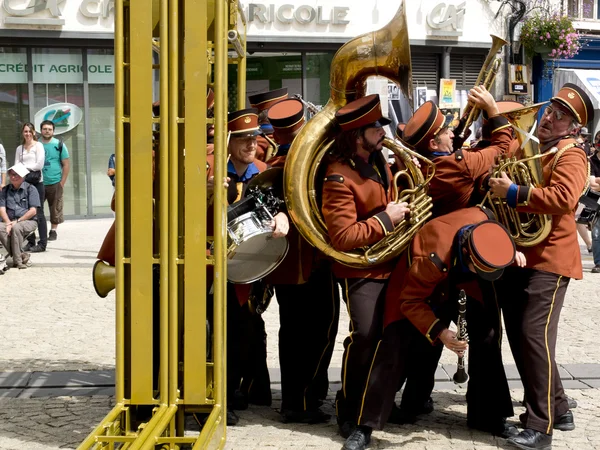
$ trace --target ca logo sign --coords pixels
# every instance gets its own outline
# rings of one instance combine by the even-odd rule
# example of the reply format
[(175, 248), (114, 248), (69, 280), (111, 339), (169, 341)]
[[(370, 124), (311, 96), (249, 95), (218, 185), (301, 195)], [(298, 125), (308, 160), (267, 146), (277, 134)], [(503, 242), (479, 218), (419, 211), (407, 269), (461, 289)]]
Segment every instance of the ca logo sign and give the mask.
[(450, 4), (442, 3), (437, 4), (427, 16), (427, 24), (434, 30), (432, 34), (441, 35), (449, 35), (458, 36), (462, 34), (466, 2), (462, 2), (461, 4), (455, 6)]

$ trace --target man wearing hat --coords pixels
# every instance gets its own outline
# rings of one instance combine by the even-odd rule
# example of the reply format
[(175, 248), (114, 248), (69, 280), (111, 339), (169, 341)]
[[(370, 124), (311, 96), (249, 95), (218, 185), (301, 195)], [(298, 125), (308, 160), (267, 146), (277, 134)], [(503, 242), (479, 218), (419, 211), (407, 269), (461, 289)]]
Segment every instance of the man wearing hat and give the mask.
[(477, 86), (469, 91), (468, 99), (487, 113), (492, 138), (490, 147), (477, 152), (467, 152), (460, 149), (453, 153), (453, 133), (447, 125), (444, 116), (436, 105), (430, 101), (424, 103), (407, 123), (402, 136), (403, 143), (431, 160), (435, 163), (435, 175), (429, 185), (428, 195), (433, 199), (433, 218), (470, 205), (475, 183), (478, 178), (487, 174), (496, 157), (506, 151), (512, 139), (511, 130), (506, 119), (498, 115), (499, 110), (491, 94), (482, 86)]
[[(475, 282), (478, 278), (485, 281), (480, 284), (485, 293), (493, 295), (490, 282), (501, 276), (504, 268), (515, 261), (515, 246), (507, 230), (500, 223), (489, 219), (491, 212), (477, 207), (456, 211), (429, 221), (416, 235), (412, 242), (410, 250), (403, 255), (391, 275), (385, 299), (384, 332), (372, 362), (359, 413), (358, 426), (346, 442), (344, 450), (362, 450), (369, 443), (372, 428), (382, 429), (386, 422), (399, 423), (413, 422), (429, 398), (434, 385), (435, 372), (444, 346), (462, 357), (467, 348), (466, 342), (458, 340), (455, 332), (448, 330), (449, 322), (457, 320), (457, 305), (458, 291), (463, 288), (473, 297), (482, 297)], [(467, 397), (469, 426), (504, 437), (517, 433), (516, 428), (506, 425), (505, 418), (513, 414), (511, 397), (501, 358), (499, 320), (497, 312), (495, 324), (484, 317), (498, 309), (472, 300), (467, 306), (467, 317), (469, 337), (469, 382)], [(407, 378), (400, 409), (393, 408), (397, 385), (388, 381)], [(525, 264), (520, 254), (517, 263)]]
[[(264, 322), (260, 315), (251, 313), (248, 306), (248, 300), (253, 284), (244, 285), (228, 283), (227, 300), (228, 341), (227, 356), (228, 363), (227, 374), (228, 424), (235, 425), (237, 418), (233, 410), (247, 408), (248, 402), (267, 405), (271, 403), (270, 381), (266, 361), (266, 334)], [(229, 157), (227, 168), (227, 204), (232, 204), (242, 199), (249, 183), (253, 178), (267, 168), (266, 164), (256, 159), (258, 124), (258, 110), (251, 108), (228, 113), (228, 129), (230, 136), (228, 147)], [(273, 238), (283, 237), (288, 233), (289, 223), (286, 214), (281, 212), (273, 217)], [(214, 155), (207, 155), (207, 173), (209, 194), (214, 188)], [(213, 235), (212, 222), (213, 209), (211, 205), (208, 213), (207, 234)]]
[(562, 385), (555, 360), (555, 351), (559, 318), (568, 284), (571, 278), (582, 279), (582, 268), (574, 212), (587, 182), (588, 162), (582, 147), (575, 138), (582, 126), (593, 120), (593, 105), (587, 94), (578, 86), (567, 82), (544, 110), (537, 133), (540, 144), (543, 185), (538, 187), (515, 185), (505, 174), (489, 181), (490, 191), (497, 197), (506, 199), (509, 206), (520, 212), (552, 215), (552, 225), (548, 237), (538, 245), (521, 249), (527, 258), (527, 269), (507, 271), (501, 295), (507, 333), (515, 361), (524, 385), (527, 410), (521, 418), (525, 429), (517, 436), (508, 440), (516, 447), (529, 449), (550, 448), (553, 429), (572, 430), (575, 426)]
[[(327, 168), (322, 190), (322, 211), (331, 243), (336, 250), (347, 251), (372, 245), (394, 230), (395, 225), (403, 220), (409, 209), (406, 203), (393, 203), (392, 198), (392, 175), (382, 151), (385, 134), (383, 127), (391, 121), (382, 115), (379, 95), (370, 95), (349, 103), (336, 113), (336, 118), (341, 130), (336, 139), (334, 148), (330, 153), (331, 162)], [(347, 437), (357, 422), (362, 393), (368, 374), (368, 368), (380, 337), (385, 286), (395, 261), (366, 268), (351, 268), (336, 262), (333, 266), (334, 273), (342, 287), (342, 294), (350, 316), (350, 334), (344, 342), (344, 353), (342, 371), (342, 389), (337, 393), (336, 406), (341, 435)]]
[(272, 145), (273, 129), (268, 119), (268, 110), (278, 102), (288, 98), (288, 88), (282, 88), (253, 95), (248, 97), (251, 107), (258, 109), (258, 120), (260, 132), (257, 138), (257, 159), (264, 162), (268, 154), (272, 154), (275, 150)]
[[(289, 251), (283, 261), (265, 280), (274, 286), (279, 307), (280, 326), (279, 331), (279, 353), (282, 397), (281, 414), (284, 422), (318, 423), (328, 421), (330, 416), (322, 412), (318, 405), (327, 397), (328, 385), (327, 372), (331, 359), (338, 328), (339, 314), (339, 292), (331, 268), (331, 262), (307, 242), (292, 224), (288, 233)], [(305, 123), (304, 103), (297, 99), (285, 99), (268, 109), (268, 118), (273, 128), (273, 138), (278, 145), (277, 154), (267, 162), (283, 175), (283, 167), (292, 142)]]
[(17, 163), (8, 170), (10, 183), (5, 186), (0, 194), (0, 216), (2, 220), (0, 224), (0, 241), (13, 260), (13, 266), (25, 270), (29, 265), (29, 253), (22, 252), (22, 245), (25, 238), (38, 227), (35, 218), (40, 202), (37, 190), (23, 179), (30, 171), (21, 163)]

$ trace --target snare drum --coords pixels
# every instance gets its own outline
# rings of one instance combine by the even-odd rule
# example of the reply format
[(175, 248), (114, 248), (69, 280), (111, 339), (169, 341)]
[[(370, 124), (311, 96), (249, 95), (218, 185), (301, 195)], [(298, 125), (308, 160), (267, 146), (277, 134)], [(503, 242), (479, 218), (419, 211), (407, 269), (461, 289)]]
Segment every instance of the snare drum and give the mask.
[(270, 224), (260, 219), (256, 211), (246, 213), (229, 222), (227, 226), (228, 236), (228, 248), (227, 255), (228, 259), (227, 272), (227, 277), (230, 282), (242, 284), (250, 283), (260, 279), (272, 272), (283, 260), (288, 250), (288, 238), (273, 238)]

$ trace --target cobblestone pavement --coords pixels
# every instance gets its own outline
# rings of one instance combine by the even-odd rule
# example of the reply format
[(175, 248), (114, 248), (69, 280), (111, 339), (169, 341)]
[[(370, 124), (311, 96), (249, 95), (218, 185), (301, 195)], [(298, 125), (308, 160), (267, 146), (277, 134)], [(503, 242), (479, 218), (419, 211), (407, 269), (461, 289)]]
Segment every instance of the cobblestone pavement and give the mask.
[[(114, 294), (102, 300), (96, 296), (91, 285), (91, 269), (97, 250), (113, 219), (99, 219), (83, 221), (68, 221), (59, 227), (59, 240), (49, 244), (47, 253), (32, 255), (33, 266), (26, 270), (11, 270), (0, 278), (0, 282), (5, 294), (0, 301), (3, 313), (0, 317), (0, 372), (87, 370), (110, 369), (114, 367)], [(74, 448), (109, 410), (113, 400), (108, 396), (90, 397), (18, 398), (0, 398), (0, 450)], [(407, 448), (482, 448), (503, 447), (503, 443), (480, 433), (469, 431), (465, 426), (464, 390), (441, 384), (435, 391), (436, 411), (412, 426), (392, 427), (385, 431), (375, 433), (372, 449), (403, 445)], [(584, 280), (571, 282), (561, 317), (557, 361), (561, 364), (600, 364), (600, 348), (595, 339), (600, 319), (598, 311), (600, 275), (590, 274), (591, 259), (586, 252), (583, 256), (585, 271)], [(253, 407), (241, 414), (241, 426), (229, 429), (227, 449), (292, 448), (340, 448), (342, 443), (333, 423), (318, 426), (286, 425), (279, 423), (276, 411), (278, 404), (274, 402), (273, 408)], [(556, 432), (554, 448), (600, 448), (600, 389), (570, 389), (568, 393), (580, 402), (576, 411), (577, 431), (569, 433)], [(269, 340), (269, 368), (278, 368), (277, 349), (278, 315), (277, 304), (274, 300), (265, 315)], [(336, 347), (331, 365), (334, 372), (341, 366), (342, 343), (348, 328), (347, 314), (342, 310)], [(444, 353), (441, 363), (453, 365), (457, 362), (453, 354)], [(512, 359), (505, 344), (505, 364), (512, 364)], [(523, 391), (517, 388), (513, 392), (515, 401), (520, 400)], [(333, 414), (331, 395), (324, 408)]]

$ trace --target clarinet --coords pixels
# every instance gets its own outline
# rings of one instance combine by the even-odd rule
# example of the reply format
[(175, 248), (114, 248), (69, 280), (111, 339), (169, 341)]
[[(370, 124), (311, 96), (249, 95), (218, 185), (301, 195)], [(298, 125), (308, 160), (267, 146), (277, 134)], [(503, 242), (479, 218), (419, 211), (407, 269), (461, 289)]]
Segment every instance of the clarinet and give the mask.
[[(467, 298), (464, 290), (460, 290), (459, 294), (458, 303), (457, 335), (457, 339), (460, 341), (468, 341), (466, 314), (466, 310)], [(453, 377), (454, 384), (463, 384), (469, 381), (469, 376), (465, 368), (464, 356), (458, 356), (457, 370)]]

